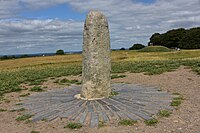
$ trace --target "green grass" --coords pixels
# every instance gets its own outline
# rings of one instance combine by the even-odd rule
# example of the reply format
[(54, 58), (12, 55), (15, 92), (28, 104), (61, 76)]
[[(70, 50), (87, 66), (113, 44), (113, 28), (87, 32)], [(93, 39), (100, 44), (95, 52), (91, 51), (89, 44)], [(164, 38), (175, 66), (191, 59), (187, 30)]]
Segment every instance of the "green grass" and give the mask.
[(0, 108), (0, 112), (4, 112), (8, 110)]
[(57, 79), (52, 83), (59, 83), (59, 79)]
[(100, 128), (106, 126), (105, 122), (99, 121), (98, 128)]
[(114, 96), (119, 95), (119, 92), (113, 91), (111, 91), (109, 98), (110, 96), (110, 98)]
[(30, 91), (37, 92), (42, 92), (44, 90), (40, 87), (42, 86), (34, 86), (34, 87), (30, 89)]
[(159, 112), (159, 116), (164, 117), (169, 117), (171, 115), (171, 111), (167, 110), (160, 110)]
[(28, 120), (25, 121), (25, 124), (33, 123), (33, 121), (28, 119)]
[(175, 92), (171, 94), (175, 95), (179, 95), (181, 94), (177, 92)]
[(18, 103), (15, 105), (19, 106), (23, 104), (22, 103)]
[(21, 97), (25, 97), (30, 95), (30, 93), (26, 93), (28, 94), (23, 94), (19, 96)]
[(37, 79), (39, 80), (34, 80), (29, 83), (30, 87), (32, 85), (41, 85), (42, 83), (48, 81), (43, 79)]
[[(21, 59), (1, 61), (0, 66), (0, 97), (2, 97), (5, 93), (16, 92), (23, 90), (20, 85), (23, 83), (28, 85), (30, 84), (39, 85), (46, 81), (49, 77), (54, 78), (63, 76), (76, 75), (80, 75), (82, 70), (81, 65), (81, 60), (77, 62), (77, 61), (69, 63), (62, 62), (62, 59), (59, 63), (59, 58), (65, 59), (69, 57), (66, 55), (64, 56), (60, 56), (44, 57), (49, 59), (44, 63), (40, 64), (33, 60), (39, 60), (39, 62), (44, 61), (43, 58)], [(137, 73), (144, 72), (144, 74), (152, 75), (157, 74), (162, 74), (162, 73), (176, 70), (179, 66), (188, 66), (194, 71), (198, 74), (200, 74), (200, 51), (196, 50), (197, 51), (190, 51), (168, 52), (147, 52), (119, 51), (113, 52), (112, 69), (113, 74), (126, 72)], [(18, 68), (13, 68), (7, 69), (7, 66), (15, 67), (15, 64), (21, 61), (23, 61)], [(56, 63), (51, 63), (51, 58), (56, 58)], [(79, 55), (73, 55), (68, 59), (76, 57), (80, 59)], [(70, 81), (70, 83), (80, 84), (80, 82), (74, 81)], [(120, 58), (125, 55), (126, 59), (121, 60)], [(30, 60), (26, 66), (26, 60)], [(3, 61), (5, 67), (1, 66)], [(28, 65), (28, 64), (34, 63), (36, 62), (36, 64)], [(13, 62), (13, 64), (9, 64), (9, 63)]]
[(69, 84), (67, 85), (73, 84), (77, 84), (78, 85), (82, 83), (78, 81), (80, 80), (70, 80), (65, 78), (60, 80), (58, 78), (55, 82), (54, 80), (54, 83), (58, 83), (62, 85), (63, 84)]
[(41, 133), (38, 131), (32, 131), (29, 133)]
[(171, 106), (178, 106), (182, 103), (181, 100), (174, 100), (171, 102)]
[(171, 106), (179, 106), (182, 102), (182, 100), (184, 100), (183, 96), (178, 93), (174, 93), (172, 94), (177, 96), (178, 97), (174, 97), (171, 103)]
[(166, 47), (162, 46), (147, 46), (149, 47), (145, 47), (142, 49), (137, 51), (142, 52), (169, 52), (174, 51)]
[(27, 110), (25, 108), (22, 108), (18, 109), (14, 109), (9, 111), (12, 112), (17, 112), (15, 111), (20, 112)]
[(26, 114), (24, 115), (19, 116), (15, 119), (18, 121), (23, 121), (27, 120), (33, 116), (34, 115)]
[(27, 109), (23, 108), (21, 108), (16, 111), (20, 112), (25, 111)]
[(48, 119), (44, 118), (40, 121), (48, 122)]
[(156, 119), (148, 119), (150, 120), (145, 120), (145, 124), (149, 126), (153, 126), (157, 124), (158, 122), (158, 120)]
[(130, 126), (132, 126), (138, 122), (134, 120), (123, 119), (125, 120), (120, 120), (119, 123), (119, 125)]
[(4, 99), (5, 104), (6, 103), (10, 103), (10, 100), (6, 99)]
[(82, 128), (82, 124), (78, 123), (73, 123), (72, 122), (68, 123), (65, 127), (64, 125), (64, 128), (76, 129), (78, 129)]
[(121, 75), (113, 74), (115, 75), (111, 75), (111, 79), (119, 78), (123, 78), (127, 76), (125, 75)]
[(19, 85), (23, 83), (30, 84), (33, 82), (43, 81), (43, 80), (48, 78), (49, 77), (57, 77), (73, 75), (77, 75), (81, 73), (81, 65), (75, 65), (77, 64), (71, 65), (69, 64), (65, 66), (61, 65), (62, 66), (55, 66), (51, 65), (46, 66), (40, 65), (42, 66), (32, 66), (27, 68), (23, 68), (12, 70), (6, 70), (0, 71), (0, 96), (6, 93), (13, 92), (17, 92), (22, 90), (21, 86)]

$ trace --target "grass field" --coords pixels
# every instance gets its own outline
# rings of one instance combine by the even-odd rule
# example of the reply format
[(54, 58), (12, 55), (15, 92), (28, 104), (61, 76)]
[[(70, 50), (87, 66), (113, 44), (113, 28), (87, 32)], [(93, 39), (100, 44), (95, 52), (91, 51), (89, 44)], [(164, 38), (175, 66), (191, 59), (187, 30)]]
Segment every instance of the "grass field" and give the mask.
[[(39, 85), (44, 82), (50, 77), (58, 77), (72, 75), (81, 75), (81, 54), (73, 54), (75, 55), (52, 56), (44, 57), (22, 58), (21, 59), (5, 60), (0, 61), (0, 96), (6, 93), (19, 91), (23, 89), (19, 86), (23, 83), (26, 84)], [(181, 50), (183, 51), (161, 52), (149, 52), (127, 51), (113, 51), (111, 56), (112, 58), (112, 73), (116, 73), (131, 72), (136, 73), (143, 72), (146, 74), (160, 74), (164, 72), (172, 71), (176, 69), (182, 65), (190, 67), (194, 71), (200, 74), (200, 50)]]

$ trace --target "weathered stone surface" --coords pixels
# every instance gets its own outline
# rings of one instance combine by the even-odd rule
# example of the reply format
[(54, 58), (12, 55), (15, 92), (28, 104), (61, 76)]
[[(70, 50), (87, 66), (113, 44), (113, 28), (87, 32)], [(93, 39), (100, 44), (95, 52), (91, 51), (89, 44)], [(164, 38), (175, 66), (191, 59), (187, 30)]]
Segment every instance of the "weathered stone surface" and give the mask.
[(108, 23), (106, 17), (101, 13), (97, 11), (91, 11), (87, 16), (84, 27), (83, 46), (83, 51), (82, 55), (83, 59), (82, 76), (82, 86), (81, 97), (83, 97), (87, 99), (92, 99), (99, 98), (108, 97), (111, 91), (110, 82), (110, 72), (111, 68), (110, 59), (110, 38), (109, 34)]

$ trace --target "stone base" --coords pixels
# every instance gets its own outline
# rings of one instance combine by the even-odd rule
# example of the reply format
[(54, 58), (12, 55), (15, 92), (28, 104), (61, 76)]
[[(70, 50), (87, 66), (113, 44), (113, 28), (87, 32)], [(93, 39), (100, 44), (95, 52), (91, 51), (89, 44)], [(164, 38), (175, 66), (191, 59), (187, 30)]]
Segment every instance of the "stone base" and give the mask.
[(104, 97), (100, 98), (93, 98), (89, 99), (82, 97), (81, 98), (81, 94), (76, 94), (74, 97), (81, 100), (89, 100), (87, 101), (97, 100), (104, 99)]
[(73, 96), (80, 94), (81, 90), (81, 86), (71, 86), (66, 89), (61, 89), (53, 91), (43, 92), (35, 94), (23, 99), (23, 104), (16, 108), (23, 108), (28, 109), (26, 113), (33, 114), (32, 121), (34, 122), (39, 121), (43, 119), (51, 121), (57, 118), (65, 118), (69, 120), (78, 122), (84, 125), (87, 125), (91, 127), (98, 127), (99, 121), (103, 122), (107, 122), (113, 120), (127, 119), (138, 120), (145, 120), (152, 119), (154, 115), (158, 113), (160, 109), (161, 110), (173, 110), (170, 104), (174, 96), (164, 91), (158, 91), (159, 89), (154, 87), (150, 87), (142, 86), (131, 84), (113, 84), (112, 87), (115, 91), (119, 93), (118, 95), (112, 97), (100, 99), (87, 100), (85, 99), (78, 99)]

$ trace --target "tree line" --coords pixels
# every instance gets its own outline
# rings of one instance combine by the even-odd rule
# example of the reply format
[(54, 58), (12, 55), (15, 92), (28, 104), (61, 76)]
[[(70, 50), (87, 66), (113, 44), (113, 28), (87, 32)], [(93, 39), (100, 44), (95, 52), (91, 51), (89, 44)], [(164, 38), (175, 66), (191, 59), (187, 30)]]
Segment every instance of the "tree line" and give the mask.
[(167, 32), (162, 34), (158, 33), (154, 33), (150, 38), (150, 43), (149, 41), (148, 46), (155, 45), (164, 46), (170, 48), (174, 48), (191, 49), (200, 49), (200, 27), (195, 27), (197, 28), (185, 29), (183, 28), (175, 29), (168, 31)]

